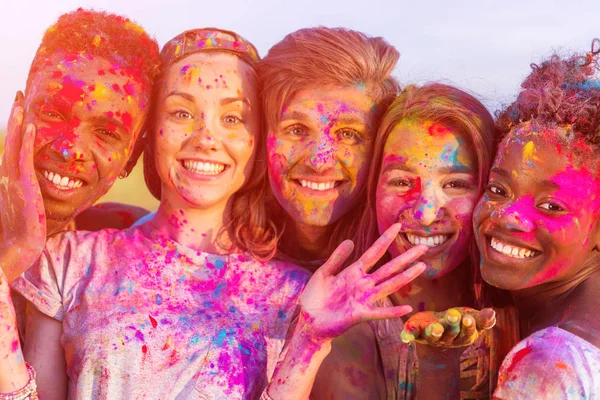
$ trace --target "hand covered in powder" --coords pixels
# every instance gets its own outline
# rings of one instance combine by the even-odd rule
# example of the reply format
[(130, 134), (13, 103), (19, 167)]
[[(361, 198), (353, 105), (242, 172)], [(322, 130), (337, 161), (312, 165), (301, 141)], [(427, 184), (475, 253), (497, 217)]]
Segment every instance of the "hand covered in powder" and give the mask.
[(0, 167), (0, 265), (4, 271), (9, 282), (15, 279), (37, 259), (43, 250), (46, 238), (46, 216), (42, 197), (34, 166), (34, 152), (35, 126), (30, 123), (24, 131), (22, 127), (24, 109), (17, 101), (13, 105), (11, 116), (8, 126), (3, 157)]
[(468, 346), (477, 340), (483, 331), (491, 328), (495, 325), (496, 321), (495, 311), (490, 308), (485, 308), (480, 311), (466, 307), (451, 308), (445, 312), (432, 312), (428, 311), (416, 313), (405, 322), (401, 337), (404, 342), (408, 343), (413, 341), (437, 347), (450, 348), (455, 348)]
[(381, 258), (398, 235), (401, 225), (394, 224), (355, 262), (337, 274), (344, 262), (351, 254), (354, 246), (351, 240), (345, 241), (336, 249), (326, 263), (316, 271), (309, 281), (300, 298), (301, 308), (301, 317), (306, 328), (305, 332), (315, 341), (327, 341), (340, 335), (354, 325), (362, 321), (400, 317), (412, 311), (411, 306), (381, 307), (373, 306), (376, 301), (395, 292), (422, 273), (426, 267), (422, 262), (409, 267), (411, 264), (427, 251), (427, 246), (423, 245), (416, 246), (387, 263), (372, 273), (368, 273), (376, 263)]

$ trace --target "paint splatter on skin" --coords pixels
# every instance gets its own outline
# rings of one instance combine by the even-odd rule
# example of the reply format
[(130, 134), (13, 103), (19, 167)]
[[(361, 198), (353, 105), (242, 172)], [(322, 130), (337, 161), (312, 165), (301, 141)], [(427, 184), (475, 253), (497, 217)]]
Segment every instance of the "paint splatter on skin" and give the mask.
[[(42, 193), (47, 214), (50, 220), (62, 221), (70, 219), (75, 212), (89, 206), (108, 190), (122, 169), (131, 151), (136, 134), (140, 131), (143, 121), (146, 99), (132, 97), (120, 91), (109, 89), (114, 86), (125, 87), (132, 93), (143, 93), (145, 89), (128, 75), (98, 75), (98, 71), (114, 66), (106, 60), (85, 55), (57, 54), (48, 58), (44, 68), (32, 78), (26, 100), (25, 123), (33, 123), (38, 128), (35, 143), (35, 167)], [(58, 175), (65, 185), (70, 181), (82, 186), (63, 190), (48, 179), (48, 172)]]
[(329, 88), (327, 89), (308, 89), (299, 91), (291, 98), (282, 111), (278, 129), (270, 131), (267, 140), (269, 177), (273, 193), (286, 212), (298, 223), (316, 226), (325, 226), (333, 223), (355, 206), (361, 188), (365, 185), (371, 154), (371, 145), (374, 113), (372, 100), (358, 88)]
[[(220, 53), (195, 53), (174, 64), (170, 69), (180, 72), (167, 75), (163, 84), (156, 125), (160, 133), (157, 137), (156, 154), (158, 173), (163, 183), (163, 194), (166, 186), (176, 189), (178, 199), (170, 199), (172, 204), (186, 203), (211, 207), (217, 205), (222, 208), (231, 195), (239, 190), (252, 173), (254, 154), (255, 135), (258, 131), (260, 119), (255, 75), (250, 67), (233, 55)], [(209, 90), (202, 82), (216, 80), (220, 82), (226, 80), (228, 85), (219, 84)], [(207, 170), (200, 174), (190, 171), (198, 168)]]
[[(595, 245), (593, 238), (598, 230), (598, 216), (600, 212), (600, 186), (597, 175), (593, 173), (595, 166), (580, 161), (591, 158), (582, 155), (592, 151), (590, 147), (577, 139), (566, 140), (561, 131), (551, 130), (536, 132), (526, 125), (504, 139), (490, 175), (488, 188), (478, 205), (475, 219), (476, 237), (482, 254), (481, 267), (484, 279), (496, 286), (510, 290), (529, 288), (554, 282), (580, 282), (577, 277)], [(536, 157), (529, 157), (534, 148)], [(495, 249), (503, 246), (501, 251)]]
[(401, 254), (419, 241), (428, 244), (430, 248), (422, 259), (429, 267), (425, 274), (430, 279), (439, 278), (452, 271), (463, 262), (468, 255), (472, 236), (471, 220), (477, 194), (477, 184), (475, 160), (463, 136), (445, 124), (405, 120), (393, 129), (385, 145), (383, 159), (376, 194), (376, 209), (379, 229), (381, 233), (395, 222), (403, 222), (402, 232), (388, 250), (393, 257)]

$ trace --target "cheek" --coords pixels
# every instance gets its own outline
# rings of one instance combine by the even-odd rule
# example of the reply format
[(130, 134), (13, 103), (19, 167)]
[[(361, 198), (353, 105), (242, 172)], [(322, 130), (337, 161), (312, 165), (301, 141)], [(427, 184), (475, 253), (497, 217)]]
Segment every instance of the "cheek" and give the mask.
[(355, 186), (361, 186), (365, 184), (368, 175), (371, 158), (370, 153), (371, 148), (370, 144), (362, 144), (355, 146), (342, 146), (337, 152), (337, 156), (339, 161), (348, 172), (351, 178), (355, 179)]
[(464, 197), (454, 198), (449, 201), (446, 207), (447, 212), (449, 212), (451, 217), (459, 231), (460, 238), (470, 238), (472, 233), (472, 222), (476, 199), (475, 196), (466, 196)]
[(410, 209), (411, 202), (409, 196), (396, 193), (385, 186), (380, 184), (378, 187), (376, 197), (376, 209), (378, 225), (381, 234), (382, 233), (393, 224), (399, 221), (401, 215), (408, 209)]
[(479, 228), (480, 224), (490, 216), (494, 208), (491, 202), (488, 199), (486, 194), (476, 203), (473, 214), (473, 224), (476, 231)]

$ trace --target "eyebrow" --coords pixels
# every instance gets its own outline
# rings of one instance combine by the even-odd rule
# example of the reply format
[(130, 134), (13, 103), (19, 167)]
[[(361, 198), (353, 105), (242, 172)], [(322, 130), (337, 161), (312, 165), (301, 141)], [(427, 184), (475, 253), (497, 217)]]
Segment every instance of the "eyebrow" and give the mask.
[(492, 167), (490, 171), (490, 173), (494, 173), (508, 179), (510, 176), (510, 175), (506, 170), (496, 167)]
[[(438, 173), (446, 175), (454, 173), (473, 173), (473, 169), (471, 167), (463, 165), (458, 165), (456, 166), (449, 166), (441, 167), (438, 171)], [(399, 170), (415, 174), (417, 174), (416, 169), (405, 164), (397, 162), (393, 162), (385, 166), (383, 173), (391, 170)]]
[(245, 104), (249, 107), (253, 107), (247, 97), (232, 97), (230, 98), (225, 98), (220, 100), (221, 105), (226, 105), (237, 102), (241, 102)]
[(190, 94), (185, 92), (173, 91), (167, 95), (165, 99), (170, 97), (173, 96), (178, 96), (183, 98), (191, 102), (195, 102), (195, 97)]

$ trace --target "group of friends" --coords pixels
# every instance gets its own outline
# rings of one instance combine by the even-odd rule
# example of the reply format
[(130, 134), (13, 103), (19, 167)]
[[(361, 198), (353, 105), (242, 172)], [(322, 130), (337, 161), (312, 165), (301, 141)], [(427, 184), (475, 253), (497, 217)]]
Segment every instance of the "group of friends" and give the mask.
[[(382, 38), (343, 28), (307, 28), (288, 34), (261, 58), (253, 45), (236, 33), (216, 28), (193, 29), (177, 35), (161, 48), (141, 27), (124, 16), (80, 9), (62, 16), (46, 31), (30, 69), (24, 92), (17, 93), (10, 116), (0, 174), (0, 399), (449, 399), (600, 399), (600, 319), (596, 315), (600, 286), (600, 41), (594, 39), (591, 50), (567, 57), (555, 55), (533, 66), (514, 102), (494, 117), (478, 99), (461, 89), (441, 83), (401, 86), (392, 75), (400, 53)], [(125, 179), (141, 156), (147, 188), (161, 202), (155, 213), (125, 204), (94, 204), (118, 179)]]

